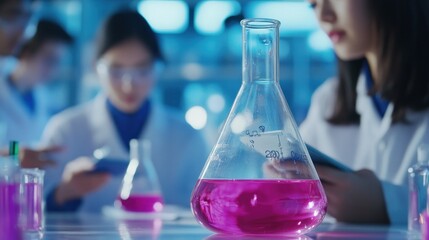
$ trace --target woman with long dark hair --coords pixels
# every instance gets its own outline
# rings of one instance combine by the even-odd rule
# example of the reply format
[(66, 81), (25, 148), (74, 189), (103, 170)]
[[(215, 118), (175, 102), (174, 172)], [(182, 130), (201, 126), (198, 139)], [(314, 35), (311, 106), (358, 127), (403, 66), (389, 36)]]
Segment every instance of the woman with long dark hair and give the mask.
[(328, 197), (328, 213), (340, 221), (366, 223), (407, 223), (407, 168), (417, 161), (417, 149), (420, 144), (429, 143), (429, 63), (426, 59), (429, 55), (429, 2), (425, 0), (404, 1), (400, 0), (308, 0), (314, 9), (322, 29), (329, 35), (338, 58), (338, 76), (325, 82), (314, 94), (308, 115), (300, 128), (303, 140), (357, 170), (349, 174), (328, 167), (316, 166)]

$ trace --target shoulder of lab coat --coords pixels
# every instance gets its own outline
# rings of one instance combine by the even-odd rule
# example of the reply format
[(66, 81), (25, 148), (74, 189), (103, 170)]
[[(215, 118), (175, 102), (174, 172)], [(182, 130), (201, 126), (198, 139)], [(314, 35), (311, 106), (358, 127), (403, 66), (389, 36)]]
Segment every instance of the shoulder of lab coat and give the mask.
[[(42, 87), (38, 87), (34, 88), (35, 108), (35, 114), (30, 113), (24, 103), (14, 93), (10, 91), (10, 87), (7, 81), (7, 77), (10, 73), (10, 71), (0, 77), (0, 108), (3, 113), (3, 120), (6, 127), (6, 132), (4, 135), (2, 142), (6, 143), (11, 140), (18, 140), (24, 146), (35, 146), (40, 140), (44, 128), (49, 116), (48, 105), (45, 99), (47, 94)], [(13, 69), (10, 65), (8, 68), (12, 68)]]
[(301, 136), (305, 142), (317, 148), (323, 148), (323, 144), (325, 139), (323, 139), (323, 134), (321, 133), (321, 129), (325, 129), (328, 127), (328, 123), (326, 120), (332, 113), (336, 98), (336, 93), (338, 85), (338, 81), (335, 77), (327, 80), (319, 87), (316, 90), (312, 95), (311, 102), (308, 113), (306, 117), (299, 127), (299, 129)]
[[(326, 120), (332, 115), (334, 109), (336, 98), (336, 94), (338, 87), (338, 78), (332, 78), (325, 81), (315, 92), (312, 97), (310, 108), (307, 116), (301, 125), (299, 130), (304, 141), (330, 156), (338, 160), (351, 167), (353, 167), (354, 155), (356, 151), (356, 139), (358, 134), (359, 126), (355, 124), (341, 125), (333, 125)], [(341, 141), (336, 140), (341, 139)]]
[(306, 119), (301, 123), (300, 128), (300, 132), (304, 140), (313, 145), (317, 145), (317, 136), (315, 136), (316, 131), (314, 131), (322, 121), (320, 121), (328, 118), (332, 113), (336, 98), (336, 93), (338, 86), (338, 81), (335, 77), (327, 80), (318, 88), (316, 90), (312, 96), (309, 110)]

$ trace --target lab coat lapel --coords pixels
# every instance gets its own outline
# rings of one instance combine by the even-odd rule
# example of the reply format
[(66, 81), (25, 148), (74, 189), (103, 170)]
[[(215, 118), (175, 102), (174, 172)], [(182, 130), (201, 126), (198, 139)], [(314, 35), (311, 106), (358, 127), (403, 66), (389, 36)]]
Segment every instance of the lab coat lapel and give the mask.
[[(369, 159), (374, 159), (376, 152), (368, 151), (368, 149), (373, 149), (372, 146), (377, 144), (382, 132), (381, 133), (382, 120), (378, 114), (372, 101), (371, 96), (368, 95), (367, 91), (365, 75), (362, 71), (359, 77), (356, 90), (357, 90), (357, 95), (356, 110), (360, 115), (360, 125), (365, 127), (360, 128), (359, 140), (360, 144), (356, 152), (356, 161), (354, 161), (357, 165), (353, 167), (360, 167), (364, 165), (375, 170), (379, 164), (379, 163), (373, 161), (369, 161)], [(363, 163), (357, 160), (366, 159), (367, 163)]]
[(381, 139), (387, 132), (391, 125), (391, 117), (393, 110), (393, 105), (394, 104), (390, 103), (383, 117), (384, 118), (380, 118), (379, 114), (373, 102), (372, 97), (368, 95), (368, 91), (366, 85), (365, 74), (362, 73), (359, 78), (357, 86), (357, 105), (356, 109), (359, 114), (367, 120), (373, 123), (377, 123), (374, 126), (376, 127), (373, 132), (377, 134), (375, 136), (377, 140)]
[(100, 94), (96, 98), (93, 103), (90, 114), (90, 121), (91, 129), (93, 129), (94, 139), (94, 149), (99, 148), (105, 146), (109, 146), (110, 152), (110, 156), (114, 157), (118, 157), (127, 158), (128, 154), (126, 150), (120, 141), (120, 138), (112, 119), (108, 111), (106, 103), (107, 99), (104, 95)]

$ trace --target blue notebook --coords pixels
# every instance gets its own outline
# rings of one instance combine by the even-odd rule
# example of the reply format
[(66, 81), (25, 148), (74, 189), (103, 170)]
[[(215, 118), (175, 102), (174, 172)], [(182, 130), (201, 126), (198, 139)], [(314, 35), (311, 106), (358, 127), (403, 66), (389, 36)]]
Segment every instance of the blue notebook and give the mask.
[(344, 164), (336, 160), (321, 152), (315, 148), (308, 144), (306, 144), (307, 149), (314, 164), (318, 164), (323, 165), (337, 169), (346, 172), (352, 172), (353, 170)]

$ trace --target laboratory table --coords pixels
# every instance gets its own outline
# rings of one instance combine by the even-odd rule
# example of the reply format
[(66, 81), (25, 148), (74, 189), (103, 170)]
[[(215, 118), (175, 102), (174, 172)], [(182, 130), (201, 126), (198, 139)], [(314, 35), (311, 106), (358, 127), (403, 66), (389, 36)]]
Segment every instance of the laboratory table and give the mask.
[(153, 240), (160, 239), (176, 239), (191, 240), (196, 239), (215, 240), (238, 239), (248, 240), (265, 239), (301, 239), (303, 240), (312, 239), (417, 239), (421, 238), (409, 235), (405, 227), (396, 227), (369, 225), (350, 225), (334, 223), (323, 223), (305, 236), (298, 238), (273, 237), (229, 236), (216, 235), (198, 224), (191, 216), (179, 217), (167, 217), (162, 220), (136, 217), (118, 217), (101, 214), (48, 214), (46, 217), (46, 227), (43, 239), (50, 240), (85, 240), (89, 239), (94, 240), (108, 240), (112, 239), (124, 240), (147, 239)]

